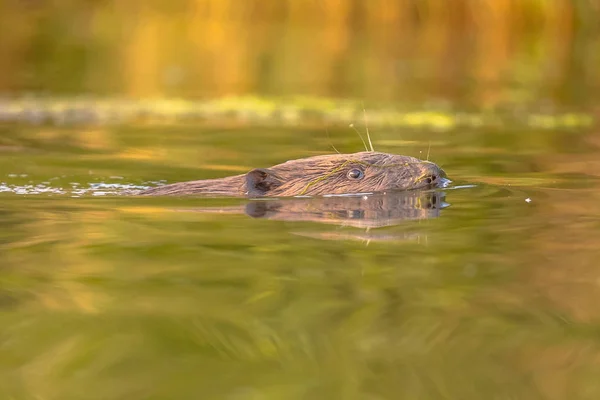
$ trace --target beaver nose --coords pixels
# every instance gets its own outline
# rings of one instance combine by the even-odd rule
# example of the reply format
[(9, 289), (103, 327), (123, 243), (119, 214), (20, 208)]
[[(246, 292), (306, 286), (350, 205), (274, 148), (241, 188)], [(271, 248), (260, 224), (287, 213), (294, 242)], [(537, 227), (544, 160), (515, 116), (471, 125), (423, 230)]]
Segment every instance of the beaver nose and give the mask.
[(430, 162), (428, 162), (429, 169), (428, 174), (421, 178), (421, 181), (429, 185), (436, 187), (447, 187), (452, 181), (447, 178), (445, 171), (435, 164)]
[(447, 187), (452, 181), (447, 178), (446, 178), (444, 174), (437, 174), (433, 173), (435, 174), (428, 175), (422, 178), (422, 181), (428, 185), (439, 187)]

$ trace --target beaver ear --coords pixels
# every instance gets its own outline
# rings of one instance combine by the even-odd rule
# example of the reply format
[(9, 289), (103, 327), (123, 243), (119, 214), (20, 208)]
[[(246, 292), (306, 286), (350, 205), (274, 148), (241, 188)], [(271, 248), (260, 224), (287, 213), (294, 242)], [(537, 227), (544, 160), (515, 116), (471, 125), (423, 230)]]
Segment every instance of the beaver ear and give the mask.
[(267, 169), (254, 169), (246, 174), (246, 185), (248, 193), (248, 197), (259, 197), (264, 196), (274, 189), (281, 185), (280, 181), (273, 172)]

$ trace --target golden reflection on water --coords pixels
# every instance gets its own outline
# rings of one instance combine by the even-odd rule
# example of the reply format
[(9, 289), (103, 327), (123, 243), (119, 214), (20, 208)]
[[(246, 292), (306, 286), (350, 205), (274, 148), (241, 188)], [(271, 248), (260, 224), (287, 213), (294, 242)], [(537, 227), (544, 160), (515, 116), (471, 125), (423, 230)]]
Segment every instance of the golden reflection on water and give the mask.
[[(24, 118), (28, 126), (2, 121), (0, 129), (0, 398), (15, 399), (198, 399), (405, 399), (459, 398), (598, 399), (598, 375), (599, 227), (598, 142), (593, 113), (554, 112), (553, 103), (593, 102), (598, 81), (597, 1), (550, 1), (402, 1), (288, 0), (276, 1), (190, 0), (178, 2), (51, 2), (0, 1), (0, 26), (10, 34), (0, 34), (0, 95), (0, 114), (20, 117), (33, 103), (25, 92), (45, 92), (51, 123)], [(417, 156), (428, 152), (461, 188), (445, 192), (450, 207), (439, 210), (416, 202), (407, 214), (395, 203), (388, 207), (321, 205), (308, 211), (301, 201), (272, 213), (248, 213), (245, 201), (226, 199), (143, 199), (126, 196), (128, 190), (168, 182), (223, 176), (329, 151), (333, 143), (342, 152), (357, 152), (361, 143), (346, 124), (359, 122), (344, 100), (366, 98), (376, 150)], [(126, 110), (152, 104), (167, 117), (165, 123), (149, 123), (64, 124), (69, 105), (84, 104), (80, 93), (107, 94), (114, 108)], [(208, 99), (208, 114), (219, 112), (219, 122), (171, 124), (171, 118), (198, 99)], [(485, 110), (506, 105), (526, 123), (518, 125)], [(279, 126), (261, 115), (293, 105)], [(398, 102), (414, 105), (408, 112), (392, 113)], [(325, 129), (333, 117), (345, 129)], [(91, 102), (93, 109), (103, 115), (105, 104)], [(246, 116), (250, 107), (264, 127)]]

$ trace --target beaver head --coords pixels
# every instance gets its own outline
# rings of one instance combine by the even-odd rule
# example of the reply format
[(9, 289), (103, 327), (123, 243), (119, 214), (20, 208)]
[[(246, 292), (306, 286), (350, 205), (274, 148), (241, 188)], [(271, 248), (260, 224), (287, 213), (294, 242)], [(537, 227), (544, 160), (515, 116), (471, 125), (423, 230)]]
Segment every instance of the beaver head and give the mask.
[(445, 185), (448, 181), (443, 170), (434, 163), (407, 156), (368, 151), (350, 154), (323, 155), (288, 161), (269, 168), (254, 169), (246, 174), (222, 178), (182, 182), (152, 188), (139, 193), (143, 195), (185, 195), (204, 194), (234, 196), (261, 197), (317, 196), (326, 195), (368, 193), (427, 188)]
[(266, 169), (255, 169), (246, 174), (246, 189), (248, 197), (283, 196), (291, 196), (306, 195), (311, 196), (360, 193), (371, 193), (387, 191), (416, 189), (443, 186), (448, 182), (445, 172), (434, 163), (407, 156), (370, 151), (351, 154), (324, 155), (289, 161)]

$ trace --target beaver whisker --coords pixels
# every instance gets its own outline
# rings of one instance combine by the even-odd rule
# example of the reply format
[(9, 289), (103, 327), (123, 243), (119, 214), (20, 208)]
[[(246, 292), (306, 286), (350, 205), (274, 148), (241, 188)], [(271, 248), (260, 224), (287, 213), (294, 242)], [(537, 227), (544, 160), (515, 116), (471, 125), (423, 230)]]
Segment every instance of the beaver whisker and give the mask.
[(366, 109), (365, 111), (364, 103), (362, 103), (363, 107), (363, 111), (364, 117), (365, 125), (367, 136), (371, 149), (372, 152), (374, 152), (374, 149), (372, 144), (368, 127)]
[(364, 146), (366, 151), (369, 151), (368, 147), (367, 147), (366, 143), (363, 138), (359, 131), (355, 128), (354, 124), (353, 123), (348, 126), (353, 129), (359, 136)]
[(337, 154), (341, 154), (336, 148), (333, 144), (329, 135), (328, 129), (329, 128), (325, 127), (327, 136), (331, 146), (336, 152)]
[(429, 160), (431, 145), (431, 139), (429, 142), (427, 155), (426, 160), (426, 161), (430, 161)]

